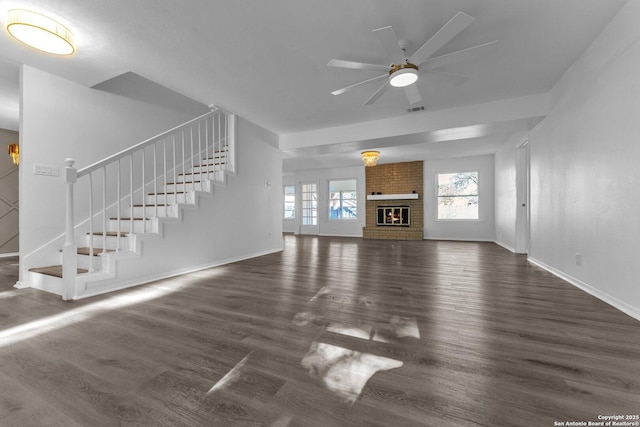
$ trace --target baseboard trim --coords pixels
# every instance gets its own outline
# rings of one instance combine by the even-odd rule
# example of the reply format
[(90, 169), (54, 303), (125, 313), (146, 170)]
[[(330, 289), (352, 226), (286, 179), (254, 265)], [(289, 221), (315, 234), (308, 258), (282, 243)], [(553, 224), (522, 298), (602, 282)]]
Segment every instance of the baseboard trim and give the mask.
[(537, 259), (528, 256), (528, 262), (529, 262), (541, 268), (562, 279), (617, 309), (637, 320), (640, 321), (640, 309), (632, 306), (586, 283), (551, 266)]
[(436, 240), (445, 241), (449, 241), (470, 242), (489, 242), (494, 243), (496, 242), (492, 239), (476, 238), (456, 238), (436, 237), (423, 237), (423, 240), (431, 240), (438, 241)]
[(0, 258), (12, 257), (19, 256), (19, 252), (14, 252), (16, 253), (2, 253), (0, 254)]
[(512, 247), (504, 243), (497, 241), (494, 240), (493, 243), (494, 243), (513, 253), (516, 253), (515, 248)]
[(118, 286), (111, 286), (89, 290), (76, 298), (78, 300), (121, 290), (154, 282), (211, 268), (262, 256), (283, 251), (285, 247), (281, 246), (277, 248), (253, 253), (241, 256), (229, 258), (211, 263), (181, 269), (144, 277), (118, 284)]
[(362, 234), (356, 235), (358, 234), (352, 234), (354, 235), (348, 234), (318, 234), (319, 237), (336, 237), (355, 238), (361, 238), (363, 237)]

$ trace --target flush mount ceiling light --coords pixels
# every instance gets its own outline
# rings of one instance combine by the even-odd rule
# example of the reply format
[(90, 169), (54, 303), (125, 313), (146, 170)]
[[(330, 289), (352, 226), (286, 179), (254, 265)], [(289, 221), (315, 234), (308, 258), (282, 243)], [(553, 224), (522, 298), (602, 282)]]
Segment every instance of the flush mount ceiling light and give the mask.
[(364, 167), (376, 166), (377, 162), (379, 158), (379, 151), (364, 151), (361, 153), (361, 157), (364, 163)]
[(6, 26), (8, 32), (16, 39), (25, 44), (39, 50), (56, 55), (71, 55), (75, 50), (73, 35), (65, 26), (50, 18), (41, 14), (25, 10), (14, 9), (9, 11)]
[(418, 67), (415, 65), (407, 62), (407, 63), (399, 65), (393, 65), (389, 73), (389, 85), (396, 87), (405, 87), (410, 85), (414, 83), (418, 80)]

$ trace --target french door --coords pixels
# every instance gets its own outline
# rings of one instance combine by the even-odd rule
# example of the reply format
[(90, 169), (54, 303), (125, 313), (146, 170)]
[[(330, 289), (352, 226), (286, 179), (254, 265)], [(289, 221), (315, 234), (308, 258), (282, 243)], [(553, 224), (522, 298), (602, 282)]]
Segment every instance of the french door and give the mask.
[(316, 235), (319, 233), (318, 218), (318, 184), (315, 182), (306, 182), (301, 184), (301, 213), (300, 234), (309, 234)]

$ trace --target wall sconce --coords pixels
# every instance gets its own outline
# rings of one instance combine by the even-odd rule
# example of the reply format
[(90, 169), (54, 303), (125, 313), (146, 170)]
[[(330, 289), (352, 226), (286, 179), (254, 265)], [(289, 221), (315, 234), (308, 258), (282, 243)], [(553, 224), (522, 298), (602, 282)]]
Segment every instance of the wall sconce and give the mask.
[(15, 165), (19, 165), (19, 148), (18, 144), (9, 144), (8, 147), (8, 153), (11, 157), (13, 162)]

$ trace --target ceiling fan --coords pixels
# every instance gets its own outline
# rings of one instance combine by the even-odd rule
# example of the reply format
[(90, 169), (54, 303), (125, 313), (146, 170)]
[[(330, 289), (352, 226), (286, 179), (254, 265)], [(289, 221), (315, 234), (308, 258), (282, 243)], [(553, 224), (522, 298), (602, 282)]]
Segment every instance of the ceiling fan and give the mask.
[(462, 12), (458, 13), (412, 55), (406, 58), (405, 52), (408, 47), (408, 42), (397, 38), (393, 28), (389, 26), (377, 29), (373, 31), (392, 61), (391, 65), (380, 65), (333, 59), (329, 61), (328, 66), (351, 69), (381, 71), (386, 73), (331, 92), (334, 95), (340, 95), (362, 85), (378, 81), (385, 80), (384, 84), (365, 101), (364, 105), (371, 105), (382, 96), (390, 86), (403, 88), (410, 105), (414, 107), (422, 104), (422, 97), (418, 88), (414, 83), (419, 80), (419, 75), (427, 72), (450, 84), (461, 85), (466, 81), (467, 77), (436, 70), (442, 67), (472, 59), (484, 54), (493, 49), (499, 41), (494, 41), (435, 57), (431, 56), (472, 23), (476, 19)]

